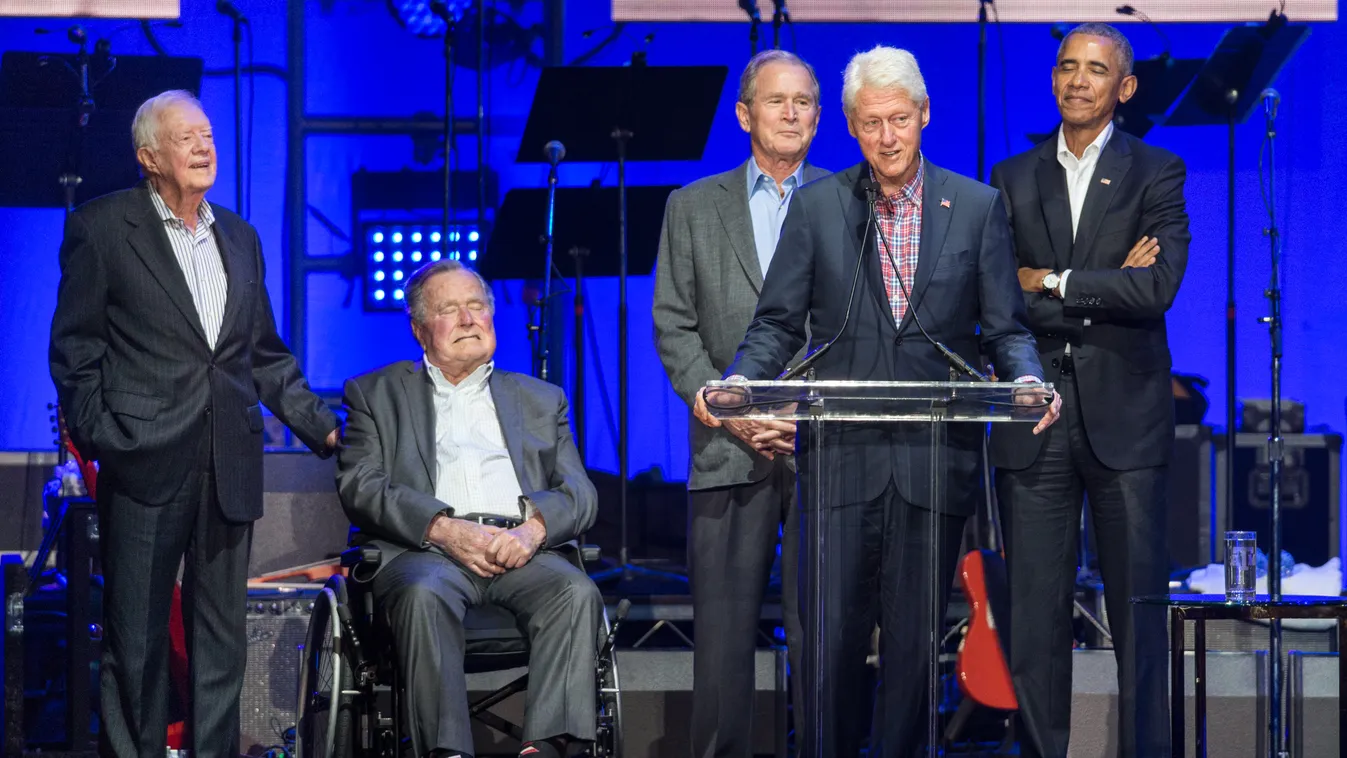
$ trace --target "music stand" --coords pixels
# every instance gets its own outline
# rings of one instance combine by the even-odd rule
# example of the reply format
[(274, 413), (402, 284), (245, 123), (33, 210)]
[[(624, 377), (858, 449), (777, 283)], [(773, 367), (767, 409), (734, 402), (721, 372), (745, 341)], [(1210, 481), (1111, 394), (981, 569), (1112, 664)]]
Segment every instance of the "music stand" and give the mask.
[[(583, 459), (585, 448), (584, 334), (583, 280), (586, 276), (617, 277), (620, 272), (620, 254), (616, 231), (620, 225), (618, 191), (615, 187), (557, 188), (553, 247), (560, 253), (553, 261), (556, 277), (573, 279), (575, 331), (575, 371), (571, 399), (575, 420), (575, 439)], [(546, 271), (545, 236), (547, 189), (517, 188), (506, 193), (484, 255), (479, 258), (478, 272), (490, 280), (523, 278), (521, 272)], [(628, 272), (642, 277), (652, 272), (658, 251), (660, 230), (668, 196), (676, 185), (628, 187), (628, 216), (633, 232), (629, 241)]]
[[(0, 178), (0, 207), (46, 207), (61, 208), (134, 185), (140, 178), (132, 142), (131, 126), (135, 111), (145, 100), (171, 88), (199, 92), (204, 64), (200, 58), (152, 56), (116, 56), (110, 71), (96, 53), (91, 56), (87, 126), (79, 126), (83, 88), (71, 69), (78, 70), (77, 54), (6, 51), (0, 59)], [(70, 183), (71, 194), (60, 181), (66, 173), (79, 178)]]
[[(1226, 505), (1228, 513), (1234, 490), (1235, 404), (1236, 306), (1234, 280), (1235, 254), (1235, 125), (1246, 121), (1255, 107), (1261, 103), (1263, 90), (1269, 86), (1309, 33), (1308, 25), (1289, 25), (1284, 16), (1274, 13), (1266, 24), (1234, 27), (1225, 33), (1166, 122), (1170, 126), (1194, 126), (1223, 125), (1227, 126), (1228, 154), (1227, 212), (1228, 218), (1227, 258), (1227, 360)], [(1269, 655), (1271, 666), (1269, 720), (1269, 756), (1283, 755), (1286, 735), (1281, 726), (1281, 631), (1279, 619), (1271, 621)], [(1272, 542), (1268, 566), (1280, 566), (1280, 499), (1279, 494), (1280, 446), (1270, 441), (1270, 456), (1273, 460), (1271, 488)], [(1281, 600), (1280, 571), (1268, 570), (1268, 592), (1273, 603)], [(1279, 440), (1281, 431), (1274, 426), (1270, 435)], [(1279, 386), (1279, 363), (1272, 380)], [(1274, 356), (1279, 354), (1281, 345), (1274, 343)]]
[(1181, 59), (1164, 55), (1135, 62), (1133, 72), (1138, 81), (1136, 93), (1128, 102), (1119, 104), (1115, 112), (1115, 123), (1117, 127), (1140, 139), (1155, 126), (1165, 123), (1165, 115), (1189, 86), (1205, 63), (1203, 58), (1189, 58)]
[[(543, 163), (543, 145), (552, 140), (562, 141), (571, 162), (617, 162), (619, 312), (618, 317), (619, 361), (619, 426), (618, 443), (621, 540), (618, 568), (595, 575), (597, 581), (616, 575), (628, 579), (635, 568), (629, 562), (627, 532), (627, 504), (629, 470), (628, 413), (628, 351), (627, 336), (628, 214), (625, 172), (627, 161), (672, 161), (701, 159), (729, 69), (723, 66), (654, 67), (641, 65), (616, 67), (550, 67), (542, 71), (516, 159), (520, 163)], [(678, 107), (669, 107), (670, 97), (677, 98)], [(648, 569), (639, 569), (644, 573), (659, 574)]]

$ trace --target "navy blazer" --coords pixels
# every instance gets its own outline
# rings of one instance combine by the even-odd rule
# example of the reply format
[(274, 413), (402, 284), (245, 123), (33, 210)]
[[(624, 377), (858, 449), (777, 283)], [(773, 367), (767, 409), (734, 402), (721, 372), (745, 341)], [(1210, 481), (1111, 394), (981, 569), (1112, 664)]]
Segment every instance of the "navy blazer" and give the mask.
[[(806, 322), (815, 342), (828, 341), (842, 326), (858, 254), (866, 257), (846, 331), (816, 365), (817, 379), (884, 381), (949, 381), (949, 361), (921, 336), (912, 314), (915, 309), (929, 334), (976, 366), (981, 352), (991, 357), (1001, 377), (1043, 376), (1034, 341), (1028, 326), (1005, 209), (996, 189), (925, 162), (921, 240), (910, 309), (901, 324), (895, 324), (882, 277), (875, 227), (871, 226), (865, 188), (870, 176), (866, 162), (804, 186), (793, 198), (754, 319), (726, 376), (737, 374), (753, 379), (774, 379), (806, 339)], [(832, 425), (828, 443), (833, 482), (827, 503), (839, 505), (875, 500), (892, 481), (906, 500), (923, 508), (937, 508), (928, 484), (931, 438), (928, 425), (909, 423), (852, 423)], [(946, 441), (945, 512), (967, 516), (975, 508), (980, 487), (981, 424), (950, 424)], [(808, 424), (801, 424), (797, 439), (802, 485), (809, 487)]]

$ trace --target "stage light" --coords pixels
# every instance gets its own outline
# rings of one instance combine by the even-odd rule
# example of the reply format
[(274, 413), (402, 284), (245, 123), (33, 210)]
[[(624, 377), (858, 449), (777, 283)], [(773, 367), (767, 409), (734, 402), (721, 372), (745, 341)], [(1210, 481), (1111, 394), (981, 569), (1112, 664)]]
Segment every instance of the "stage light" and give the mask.
[[(445, 244), (452, 246), (457, 240), (476, 241), (483, 238), (474, 224), (453, 225), (446, 231), (443, 226), (431, 223), (406, 222), (364, 221), (358, 231), (362, 233), (357, 239), (365, 240), (367, 245), (362, 257), (365, 262), (363, 274), (365, 296), (362, 303), (366, 311), (394, 311), (402, 309), (405, 292), (401, 288), (417, 267), (445, 259), (462, 261), (474, 267), (480, 251), (480, 244), (474, 244), (461, 251), (443, 248)], [(418, 247), (423, 242), (434, 244), (437, 249), (427, 250)], [(417, 249), (402, 249), (402, 243), (417, 245)], [(376, 245), (393, 245), (393, 249)]]

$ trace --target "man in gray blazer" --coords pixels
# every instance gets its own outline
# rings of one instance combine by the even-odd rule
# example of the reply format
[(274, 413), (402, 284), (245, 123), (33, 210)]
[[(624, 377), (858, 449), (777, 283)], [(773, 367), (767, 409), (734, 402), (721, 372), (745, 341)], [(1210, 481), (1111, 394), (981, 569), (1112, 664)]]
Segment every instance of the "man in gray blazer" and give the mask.
[[(676, 392), (699, 414), (704, 413), (697, 394), (707, 381), (722, 378), (749, 326), (794, 190), (829, 173), (804, 163), (819, 119), (819, 85), (811, 66), (791, 53), (771, 49), (755, 56), (742, 73), (736, 112), (741, 128), (750, 135), (751, 158), (736, 169), (699, 180), (671, 195), (666, 209), (657, 266), (653, 311), (657, 349)], [(751, 756), (755, 647), (761, 606), (781, 530), (782, 606), (788, 646), (794, 661), (802, 635), (795, 587), (799, 535), (793, 467), (790, 463), (794, 431), (791, 424), (738, 424), (714, 429), (694, 420), (690, 425), (692, 460), (689, 478), (689, 554), (696, 634), (692, 739), (695, 756)], [(790, 666), (798, 684), (800, 666)]]
[(571, 742), (594, 740), (596, 728), (594, 667), (603, 600), (593, 582), (562, 553), (596, 518), (596, 495), (571, 436), (565, 395), (559, 388), (527, 376), (495, 369), (494, 295), (484, 279), (455, 261), (444, 260), (424, 266), (407, 281), (406, 300), (414, 334), (425, 352), (423, 362), (402, 361), (347, 381), (344, 396), (348, 417), (336, 478), (342, 505), (357, 531), (352, 541), (381, 548), (383, 563), (371, 580), (378, 610), (389, 622), (406, 696), (409, 731), (415, 758), (467, 757), (472, 748), (464, 670), (464, 615), (467, 607), (490, 603), (511, 611), (527, 632), (531, 651), (529, 693), (521, 756), (564, 756)]

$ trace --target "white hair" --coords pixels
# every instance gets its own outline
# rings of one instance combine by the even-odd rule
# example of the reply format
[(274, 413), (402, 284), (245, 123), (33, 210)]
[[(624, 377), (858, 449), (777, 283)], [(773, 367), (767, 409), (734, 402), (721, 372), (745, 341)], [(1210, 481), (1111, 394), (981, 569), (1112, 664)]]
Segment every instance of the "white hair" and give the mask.
[(909, 51), (880, 45), (868, 51), (859, 53), (852, 57), (844, 72), (843, 91), (843, 103), (846, 114), (851, 115), (854, 111), (857, 96), (863, 87), (886, 90), (895, 89), (901, 90), (914, 102), (919, 105), (924, 104), (928, 98), (925, 82), (915, 57)]
[(162, 93), (144, 102), (138, 109), (134, 117), (132, 127), (134, 147), (137, 151), (141, 148), (148, 148), (153, 151), (158, 149), (162, 113), (171, 107), (189, 105), (204, 112), (201, 102), (190, 92), (183, 90), (171, 90)]

